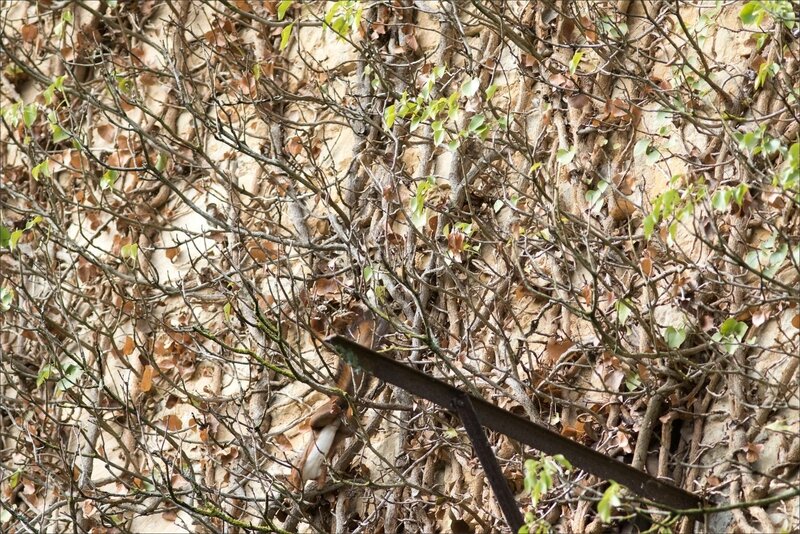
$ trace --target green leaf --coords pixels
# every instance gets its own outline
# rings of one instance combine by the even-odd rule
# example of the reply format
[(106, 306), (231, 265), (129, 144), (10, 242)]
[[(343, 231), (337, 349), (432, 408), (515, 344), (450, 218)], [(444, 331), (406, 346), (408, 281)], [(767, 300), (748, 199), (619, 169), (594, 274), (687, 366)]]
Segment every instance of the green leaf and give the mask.
[(484, 124), (485, 120), (485, 116), (482, 114), (475, 114), (470, 121), (468, 128), (469, 131), (474, 132)]
[(19, 240), (22, 236), (24, 231), (20, 230), (14, 230), (16, 231), (12, 232), (9, 241), (9, 247), (12, 252), (15, 249), (17, 244)]
[(764, 86), (767, 80), (772, 78), (780, 69), (779, 64), (765, 62), (760, 65), (754, 86), (756, 90)]
[(37, 388), (41, 386), (45, 381), (49, 379), (53, 371), (53, 366), (48, 365), (43, 367), (39, 373), (38, 372), (36, 384)]
[(417, 115), (412, 118), (410, 125), (410, 131), (412, 132), (416, 130), (420, 124), (423, 119), (423, 115)]
[(642, 385), (642, 381), (640, 376), (636, 373), (632, 373), (626, 376), (625, 385), (629, 392), (632, 392), (638, 389)]
[(168, 161), (168, 155), (162, 152), (158, 156), (155, 166), (157, 171), (161, 172), (166, 169)]
[(685, 328), (681, 328), (677, 329), (671, 326), (669, 326), (666, 330), (664, 337), (667, 343), (668, 347), (672, 349), (676, 349), (680, 347), (685, 340), (687, 336)]
[(10, 308), (15, 294), (13, 289), (9, 287), (0, 287), (0, 312), (4, 312), (9, 310)]
[(598, 211), (602, 208), (602, 204), (603, 194), (608, 187), (608, 182), (602, 180), (598, 185), (596, 189), (588, 190), (585, 195), (585, 199), (587, 200), (590, 210), (594, 211)]
[(727, 318), (721, 325), (719, 329), (720, 334), (727, 337), (732, 336), (740, 340), (742, 339), (747, 329), (746, 323), (741, 322), (733, 318)]
[(656, 217), (652, 212), (644, 218), (643, 223), (643, 231), (645, 239), (648, 240), (651, 238), (655, 228), (656, 223), (658, 222)]
[(54, 95), (55, 89), (53, 85), (50, 85), (42, 94), (43, 97), (46, 105), (50, 105), (52, 102)]
[(47, 177), (52, 176), (49, 167), (49, 160), (45, 160), (31, 169), (31, 174), (34, 179), (38, 181), (40, 175)]
[(762, 9), (758, 0), (753, 0), (744, 5), (740, 11), (739, 17), (743, 24), (748, 25), (754, 24), (757, 18), (756, 13)]
[(231, 317), (231, 314), (232, 306), (230, 302), (226, 302), (226, 303), (223, 307), (223, 313), (226, 321), (230, 321)]
[(22, 471), (21, 469), (17, 469), (9, 478), (8, 484), (10, 489), (14, 490), (13, 489), (18, 485), (21, 478)]
[(636, 158), (647, 153), (647, 149), (648, 149), (651, 143), (650, 139), (644, 138), (635, 143), (633, 154), (635, 158)]
[(576, 148), (577, 147), (573, 146), (568, 149), (558, 149), (557, 154), (557, 161), (563, 165), (566, 165), (572, 162), (576, 154)]
[(123, 259), (129, 259), (136, 260), (138, 256), (138, 244), (134, 243), (130, 243), (121, 247), (121, 255)]
[(280, 51), (284, 50), (287, 46), (289, 42), (294, 24), (293, 22), (287, 26), (280, 32), (281, 38), (279, 48)]
[(23, 122), (26, 127), (30, 128), (36, 120), (38, 113), (38, 109), (36, 103), (32, 103), (25, 106), (23, 112)]
[(492, 84), (485, 90), (486, 100), (491, 100), (498, 88), (498, 86), (494, 84)]
[(463, 83), (461, 87), (461, 94), (469, 98), (475, 95), (480, 86), (480, 82), (479, 78), (475, 77), (468, 80)]
[(364, 281), (368, 283), (372, 278), (374, 273), (374, 268), (368, 265), (363, 268), (363, 273)]
[(601, 499), (598, 504), (598, 515), (602, 522), (606, 523), (610, 522), (614, 509), (622, 504), (619, 495), (621, 486), (612, 480), (609, 487), (605, 491)]
[(56, 383), (55, 391), (65, 391), (75, 386), (80, 378), (83, 374), (83, 369), (78, 366), (73, 364), (66, 365), (64, 376)]
[(769, 265), (777, 268), (781, 266), (788, 255), (788, 246), (785, 242), (779, 246), (777, 250), (770, 255), (769, 260)]
[(53, 136), (52, 138), (53, 142), (57, 143), (69, 138), (70, 137), (69, 133), (65, 130), (58, 124), (51, 124), (50, 126)]
[(0, 248), (8, 248), (11, 232), (7, 227), (0, 225)]
[(745, 195), (749, 192), (749, 187), (746, 183), (742, 183), (732, 190), (733, 196), (734, 201), (741, 207), (743, 203)]
[(435, 146), (437, 146), (441, 144), (444, 138), (445, 133), (443, 129), (438, 129), (433, 131), (433, 141)]
[(722, 212), (726, 212), (728, 210), (730, 202), (730, 190), (727, 188), (723, 188), (716, 191), (712, 196), (712, 206), (714, 210)]
[(615, 307), (617, 315), (617, 321), (622, 325), (624, 325), (628, 319), (631, 313), (631, 309), (628, 302), (624, 300), (619, 300), (615, 303)]
[(387, 129), (391, 129), (395, 121), (396, 117), (396, 108), (395, 104), (388, 106), (384, 111), (384, 122)]
[(660, 158), (661, 154), (657, 149), (653, 148), (651, 148), (646, 154), (646, 159), (648, 164), (651, 165), (655, 164), (656, 161)]
[(101, 190), (105, 190), (113, 187), (115, 182), (118, 178), (119, 172), (113, 169), (109, 169), (105, 171), (101, 178), (100, 183)]
[(749, 251), (745, 256), (745, 262), (751, 269), (755, 270), (759, 270), (759, 264), (758, 253), (755, 251)]
[(569, 70), (570, 74), (575, 74), (575, 73), (583, 55), (583, 51), (577, 50), (573, 55), (569, 63)]
[(277, 17), (279, 21), (283, 20), (287, 11), (291, 6), (293, 2), (292, 0), (282, 0), (279, 4), (277, 10)]
[(43, 218), (42, 216), (34, 216), (27, 224), (26, 222), (25, 230), (28, 230), (36, 226), (41, 222), (42, 222)]

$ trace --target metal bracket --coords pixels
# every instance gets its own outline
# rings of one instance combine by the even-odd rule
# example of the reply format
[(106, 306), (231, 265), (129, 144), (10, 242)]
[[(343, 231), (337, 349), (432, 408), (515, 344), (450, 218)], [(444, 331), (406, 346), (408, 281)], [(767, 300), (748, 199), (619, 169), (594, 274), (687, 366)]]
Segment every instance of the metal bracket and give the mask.
[[(546, 427), (515, 415), (428, 375), (360, 345), (347, 338), (336, 335), (326, 340), (349, 364), (373, 375), (382, 380), (432, 402), (459, 415), (465, 425), (488, 476), (492, 467), (487, 468), (479, 450), (481, 446), (473, 425), (476, 419), (478, 424), (501, 433), (550, 455), (561, 454), (576, 467), (605, 480), (613, 480), (626, 487), (639, 496), (674, 510), (699, 508), (702, 504), (702, 499), (696, 495), (670, 484), (563, 436)], [(503, 503), (502, 491), (492, 484), (509, 522), (513, 526)], [(485, 435), (480, 431), (484, 442), (488, 446)], [(499, 468), (494, 460), (494, 466)]]
[(469, 395), (462, 392), (460, 396), (452, 399), (451, 404), (452, 408), (459, 416), (465, 428), (496, 497), (507, 522), (515, 534), (525, 524), (519, 508), (498, 463), (471, 403)]

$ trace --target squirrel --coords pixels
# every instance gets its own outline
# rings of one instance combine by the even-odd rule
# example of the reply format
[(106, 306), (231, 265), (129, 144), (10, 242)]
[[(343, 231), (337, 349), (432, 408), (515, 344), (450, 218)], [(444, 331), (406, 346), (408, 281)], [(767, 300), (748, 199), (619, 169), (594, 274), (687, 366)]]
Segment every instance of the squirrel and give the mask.
[[(306, 446), (292, 470), (289, 480), (292, 485), (300, 489), (307, 480), (316, 480), (322, 485), (327, 474), (328, 461), (337, 444), (344, 434), (343, 427), (349, 411), (347, 397), (355, 394), (363, 379), (363, 375), (339, 359), (335, 376), (335, 386), (346, 394), (344, 395), (334, 395), (308, 418), (307, 422), (311, 432)], [(366, 306), (358, 305), (355, 310), (355, 316), (348, 329), (348, 333), (357, 343), (372, 348), (379, 344), (385, 329), (385, 321), (376, 322), (373, 314)]]

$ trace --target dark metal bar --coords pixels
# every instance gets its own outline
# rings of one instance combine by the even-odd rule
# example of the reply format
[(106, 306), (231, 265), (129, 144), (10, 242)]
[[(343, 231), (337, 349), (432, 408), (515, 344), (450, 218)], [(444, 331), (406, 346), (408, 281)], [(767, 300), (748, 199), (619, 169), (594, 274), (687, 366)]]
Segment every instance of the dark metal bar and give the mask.
[[(469, 396), (480, 424), (488, 428), (502, 433), (518, 441), (529, 445), (549, 455), (562, 454), (576, 467), (605, 480), (613, 480), (627, 487), (637, 495), (673, 509), (698, 508), (703, 502), (698, 496), (656, 478), (563, 436), (543, 426), (522, 418), (495, 406), (476, 396)], [(351, 366), (357, 367), (387, 382), (400, 387), (415, 395), (425, 398), (447, 409), (452, 410), (451, 402), (464, 393), (460, 390), (441, 381), (359, 345), (343, 336), (333, 336), (327, 340)]]
[(462, 392), (458, 397), (452, 399), (451, 406), (456, 412), (460, 418), (471, 441), (476, 454), (484, 470), (506, 520), (513, 533), (517, 533), (525, 523), (518, 505), (506, 479), (502, 472), (472, 405), (468, 394)]

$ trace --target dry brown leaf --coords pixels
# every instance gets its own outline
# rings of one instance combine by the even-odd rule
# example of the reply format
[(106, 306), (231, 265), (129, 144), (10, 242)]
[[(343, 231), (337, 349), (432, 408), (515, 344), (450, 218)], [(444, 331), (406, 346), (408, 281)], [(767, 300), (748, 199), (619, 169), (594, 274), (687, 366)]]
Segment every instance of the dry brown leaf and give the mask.
[(522, 65), (525, 67), (533, 67), (537, 65), (539, 63), (535, 56), (531, 55), (532, 54), (523, 53), (522, 56)]
[(748, 463), (752, 463), (756, 462), (759, 458), (764, 446), (763, 444), (748, 443), (745, 449), (745, 457)]
[(587, 306), (591, 306), (592, 302), (592, 298), (593, 294), (591, 286), (589, 284), (585, 284), (581, 290), (581, 295), (584, 301)]
[(288, 142), (286, 146), (286, 152), (293, 156), (297, 156), (301, 152), (303, 147), (301, 138), (297, 136), (293, 136)]
[(248, 13), (252, 12), (252, 6), (251, 6), (249, 1), (247, 0), (235, 0), (236, 7), (242, 11), (246, 13)]
[(35, 24), (26, 24), (21, 27), (20, 31), (22, 39), (25, 43), (30, 43), (34, 41), (38, 35), (38, 26)]
[(60, 49), (60, 54), (64, 61), (69, 62), (74, 62), (75, 58), (74, 48), (67, 46)]
[(335, 278), (320, 278), (314, 284), (314, 291), (316, 296), (328, 297), (337, 296), (339, 293), (339, 284)]
[(645, 276), (650, 277), (653, 271), (653, 262), (648, 251), (645, 251), (640, 261), (640, 266)]
[(548, 364), (553, 364), (557, 362), (566, 351), (575, 344), (570, 340), (558, 341), (552, 338), (546, 343), (545, 354)]
[(149, 364), (144, 367), (140, 384), (140, 388), (142, 392), (149, 392), (152, 388), (152, 381), (154, 372), (154, 368)]
[(800, 314), (796, 314), (793, 318), (791, 322), (792, 326), (795, 328), (800, 329)]
[(173, 522), (177, 519), (178, 515), (176, 510), (170, 510), (162, 513), (161, 516), (164, 520)]
[(174, 415), (165, 416), (163, 421), (167, 430), (170, 431), (174, 431), (181, 430), (183, 425), (181, 420), (178, 416), (173, 414)]
[(135, 342), (131, 336), (126, 336), (125, 342), (123, 348), (123, 355), (128, 356), (132, 354), (135, 348)]
[(609, 391), (614, 392), (618, 392), (621, 385), (626, 375), (622, 371), (617, 369), (609, 372), (604, 376), (603, 381), (605, 386)]
[(581, 109), (591, 103), (591, 98), (585, 94), (580, 93), (570, 96), (567, 100), (570, 107)]
[(273, 438), (275, 443), (282, 451), (289, 451), (294, 450), (290, 440), (283, 434), (278, 435)]
[(596, 43), (598, 40), (595, 25), (590, 18), (584, 15), (580, 17), (580, 26), (587, 40), (592, 43)]
[(758, 308), (753, 312), (752, 317), (752, 322), (754, 326), (759, 326), (765, 323), (770, 317), (769, 310), (766, 306), (763, 306)]
[(116, 127), (110, 124), (104, 124), (97, 127), (97, 134), (104, 140), (109, 143), (112, 143), (114, 140), (116, 131)]

